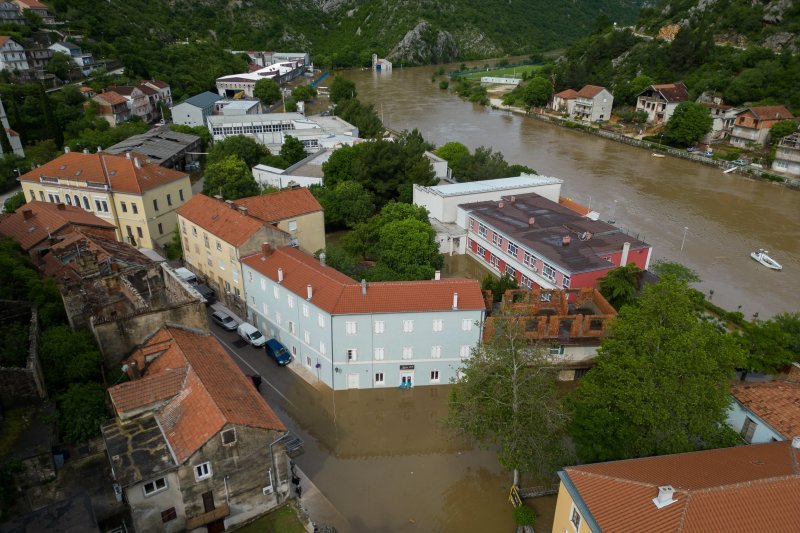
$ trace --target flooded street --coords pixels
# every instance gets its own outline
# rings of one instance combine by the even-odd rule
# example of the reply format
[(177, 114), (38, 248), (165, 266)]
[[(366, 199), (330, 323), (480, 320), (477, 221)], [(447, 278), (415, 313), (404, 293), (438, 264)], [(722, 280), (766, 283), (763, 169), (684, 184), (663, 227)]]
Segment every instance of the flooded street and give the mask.
[[(426, 139), (438, 145), (457, 140), (472, 148), (485, 144), (503, 153), (509, 162), (526, 164), (541, 173), (566, 180), (561, 193), (600, 212), (602, 219), (616, 218), (616, 224), (634, 231), (654, 246), (653, 260), (664, 259), (680, 262), (695, 269), (703, 280), (699, 288), (708, 294), (713, 289), (712, 302), (729, 309), (765, 318), (781, 312), (800, 310), (800, 193), (768, 182), (758, 182), (714, 168), (672, 158), (653, 158), (648, 151), (524, 117), (471, 104), (446, 91), (441, 91), (430, 77), (438, 67), (422, 67), (377, 74), (370, 71), (348, 71), (343, 74), (356, 82), (361, 100), (373, 104), (388, 126), (395, 129), (419, 129)], [(764, 247), (784, 266), (781, 272), (770, 271), (749, 258), (750, 251)], [(454, 70), (458, 65), (448, 65), (444, 70)], [(682, 252), (684, 228), (688, 228)]]

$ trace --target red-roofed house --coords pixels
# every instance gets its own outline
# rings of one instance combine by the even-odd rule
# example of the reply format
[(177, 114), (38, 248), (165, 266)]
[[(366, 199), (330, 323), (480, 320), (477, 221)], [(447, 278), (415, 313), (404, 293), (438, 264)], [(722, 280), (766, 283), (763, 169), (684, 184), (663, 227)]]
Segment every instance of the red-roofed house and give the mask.
[(189, 268), (215, 290), (224, 303), (238, 314), (245, 315), (244, 289), (240, 268), (240, 259), (255, 253), (266, 243), (274, 247), (289, 245), (291, 238), (289, 234), (251, 215), (248, 209), (240, 206), (238, 201), (232, 203), (198, 193), (178, 210), (178, 216), (184, 260)]
[(127, 100), (121, 95), (112, 91), (108, 91), (92, 96), (92, 100), (98, 105), (98, 114), (101, 116), (113, 127), (126, 120), (131, 119), (131, 112), (128, 106)]
[(800, 525), (800, 448), (800, 438), (795, 442), (781, 442), (567, 467), (559, 473), (561, 481), (552, 529), (553, 533), (640, 532), (719, 533), (769, 531), (800, 531)]
[(38, 0), (9, 0), (14, 4), (18, 6), (22, 11), (29, 10), (36, 14), (41, 18), (43, 23), (47, 24), (51, 24), (55, 22), (55, 19), (49, 11), (47, 6)]
[(794, 120), (792, 113), (785, 106), (761, 106), (747, 108), (737, 113), (730, 139), (731, 145), (744, 147), (751, 144), (763, 147), (767, 143), (770, 127), (781, 120)]
[(249, 319), (263, 332), (281, 341), (294, 355), (293, 365), (301, 365), (318, 375), (320, 380), (333, 389), (375, 388), (449, 383), (480, 338), (485, 312), (484, 297), (477, 280), (459, 279), (440, 279), (420, 281), (359, 283), (299, 250), (287, 247), (273, 251), (268, 249), (242, 260)]
[(326, 247), (323, 209), (310, 190), (304, 187), (300, 187), (263, 195), (239, 199), (235, 203), (246, 208), (249, 215), (273, 225), (290, 234), (292, 240), (291, 244), (310, 254)]
[(38, 200), (78, 207), (94, 214), (116, 226), (118, 239), (140, 247), (162, 246), (170, 240), (177, 223), (176, 210), (192, 196), (189, 174), (162, 167), (134, 154), (112, 155), (101, 152), (93, 154), (89, 153), (67, 152), (59, 157), (21, 176), (20, 181), (27, 202)]
[(573, 114), (576, 118), (593, 122), (607, 120), (610, 118), (613, 104), (613, 95), (604, 87), (592, 85), (587, 85), (577, 92), (573, 110)]
[(648, 114), (648, 122), (665, 123), (669, 120), (678, 104), (688, 100), (688, 90), (682, 82), (677, 83), (650, 85), (637, 95), (636, 112), (642, 111)]
[(551, 105), (551, 109), (571, 115), (573, 111), (575, 100), (577, 97), (577, 91), (570, 89), (566, 89), (553, 95), (553, 99)]
[(218, 342), (211, 335), (166, 325), (140, 346), (125, 363), (131, 380), (108, 389), (116, 417), (115, 421), (101, 428), (114, 477), (131, 509), (135, 530), (176, 532), (205, 527), (210, 531), (220, 531), (270, 510), (290, 497), (288, 456), (277, 442), (286, 432), (285, 426)]
[(745, 442), (754, 444), (774, 441), (790, 440), (796, 436), (800, 436), (800, 383), (789, 381), (775, 381), (771, 382), (745, 383), (735, 385), (731, 389), (732, 402), (728, 414), (728, 425), (740, 433)]

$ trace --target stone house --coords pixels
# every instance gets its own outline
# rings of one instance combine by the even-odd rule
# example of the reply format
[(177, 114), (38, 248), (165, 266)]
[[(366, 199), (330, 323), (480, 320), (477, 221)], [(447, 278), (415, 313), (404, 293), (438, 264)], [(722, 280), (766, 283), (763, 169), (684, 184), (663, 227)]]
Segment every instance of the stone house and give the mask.
[(647, 121), (653, 123), (664, 123), (668, 122), (676, 107), (681, 103), (687, 100), (689, 96), (687, 87), (681, 82), (650, 85), (637, 95), (636, 112), (646, 112), (648, 116)]
[(271, 510), (289, 497), (289, 459), (280, 443), (287, 434), (285, 426), (218, 342), (210, 335), (174, 326), (165, 326), (140, 346), (125, 363), (132, 381), (112, 386), (108, 392), (117, 418), (102, 428), (113, 477), (131, 511), (135, 531), (176, 532), (204, 528), (210, 532), (218, 532)]
[(148, 86), (109, 86), (105, 90), (120, 94), (126, 101), (129, 109), (132, 116), (139, 117), (146, 123), (152, 122), (156, 115), (157, 110), (156, 101), (156, 96), (160, 93)]

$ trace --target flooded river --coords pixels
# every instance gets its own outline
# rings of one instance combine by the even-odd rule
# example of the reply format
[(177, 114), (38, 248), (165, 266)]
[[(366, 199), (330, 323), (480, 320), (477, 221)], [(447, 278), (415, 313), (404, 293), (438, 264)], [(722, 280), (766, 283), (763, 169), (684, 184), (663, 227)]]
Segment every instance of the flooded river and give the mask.
[[(503, 153), (508, 161), (526, 164), (541, 173), (566, 180), (561, 193), (600, 212), (603, 219), (615, 218), (618, 225), (634, 231), (654, 246), (654, 257), (680, 262), (695, 269), (703, 280), (699, 288), (708, 294), (713, 289), (712, 302), (734, 311), (740, 307), (747, 317), (756, 312), (763, 318), (782, 312), (800, 310), (800, 192), (736, 175), (725, 175), (718, 169), (671, 158), (653, 158), (648, 151), (505, 112), (488, 109), (463, 101), (430, 81), (436, 67), (420, 67), (379, 74), (368, 71), (350, 71), (343, 74), (356, 82), (360, 99), (373, 104), (387, 126), (396, 129), (418, 128), (428, 140), (438, 145), (455, 140), (473, 148), (483, 144)], [(784, 266), (782, 273), (769, 270), (749, 258), (751, 250), (765, 248)], [(681, 251), (685, 227), (686, 238)]]

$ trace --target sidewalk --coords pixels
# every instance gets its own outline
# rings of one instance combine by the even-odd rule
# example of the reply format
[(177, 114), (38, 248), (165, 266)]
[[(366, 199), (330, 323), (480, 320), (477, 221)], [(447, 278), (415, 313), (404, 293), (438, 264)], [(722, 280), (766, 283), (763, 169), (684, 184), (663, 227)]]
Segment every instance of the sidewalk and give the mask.
[(296, 501), (308, 516), (311, 522), (319, 526), (331, 526), (335, 527), (338, 533), (347, 533), (353, 530), (353, 526), (349, 522), (333, 505), (300, 468), (296, 466), (296, 470), (301, 480), (300, 484), (302, 492), (302, 497)]

